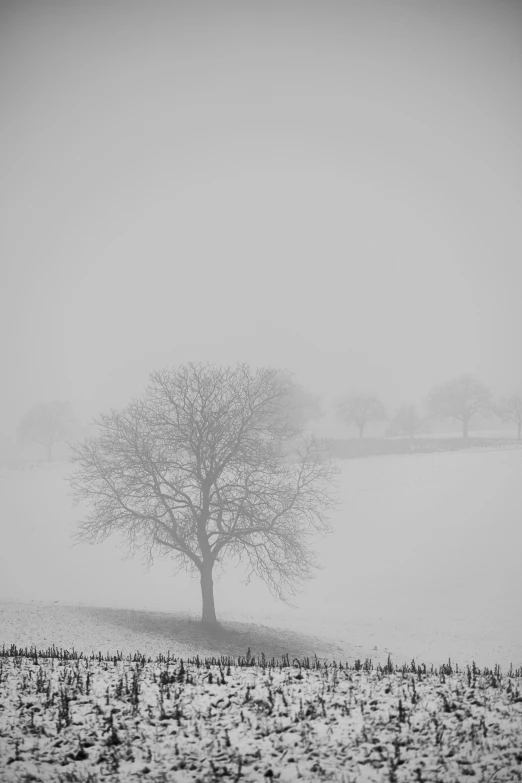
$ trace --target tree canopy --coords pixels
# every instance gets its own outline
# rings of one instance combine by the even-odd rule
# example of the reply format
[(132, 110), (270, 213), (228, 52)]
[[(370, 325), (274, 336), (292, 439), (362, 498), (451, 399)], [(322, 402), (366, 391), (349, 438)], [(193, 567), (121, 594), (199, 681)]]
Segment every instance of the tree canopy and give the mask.
[(20, 445), (24, 446), (34, 442), (43, 446), (46, 450), (48, 462), (52, 460), (52, 448), (55, 443), (67, 441), (72, 434), (73, 420), (70, 405), (65, 402), (54, 401), (35, 405), (20, 421), (17, 428), (17, 438)]
[(317, 421), (323, 415), (320, 397), (309, 392), (296, 382), (292, 374), (288, 372), (278, 372), (276, 377), (283, 393), (281, 397), (280, 403), (286, 410), (292, 422), (299, 430), (305, 429), (310, 422)]
[(492, 394), (491, 390), (470, 374), (464, 374), (433, 388), (428, 399), (428, 408), (433, 417), (452, 418), (461, 422), (463, 429), (463, 437), (467, 438), (471, 421), (478, 415), (488, 416), (492, 409)]
[[(77, 502), (87, 501), (91, 510), (80, 526), (76, 539), (94, 544), (117, 532), (124, 536), (130, 555), (142, 550), (149, 565), (156, 556), (170, 555), (178, 568), (200, 573), (203, 623), (216, 624), (212, 569), (234, 558), (248, 564), (249, 573), (258, 575), (277, 598), (287, 601), (302, 580), (310, 578), (317, 563), (309, 540), (314, 533), (329, 533), (328, 513), (336, 503), (333, 492), (336, 469), (324, 459), (323, 444), (313, 436), (304, 436), (302, 425), (289, 403), (289, 387), (278, 372), (266, 367), (253, 372), (246, 364), (232, 368), (190, 363), (177, 368), (152, 372), (146, 392), (121, 412), (113, 411), (96, 419), (99, 434), (73, 449), (75, 472), (70, 482)], [(288, 455), (289, 442), (293, 444), (294, 455)]]
[(497, 413), (503, 422), (512, 422), (517, 425), (517, 439), (521, 441), (522, 433), (522, 392), (520, 391), (501, 398), (496, 408)]
[(404, 436), (412, 438), (424, 431), (426, 427), (425, 421), (419, 416), (415, 405), (411, 404), (404, 404), (398, 410), (392, 420), (388, 434), (391, 436)]
[(350, 394), (345, 396), (338, 404), (338, 411), (340, 418), (344, 420), (348, 425), (354, 425), (358, 428), (360, 440), (364, 435), (364, 430), (367, 424), (372, 421), (379, 421), (386, 418), (386, 412), (385, 407), (379, 398), (372, 394), (365, 393), (363, 394)]

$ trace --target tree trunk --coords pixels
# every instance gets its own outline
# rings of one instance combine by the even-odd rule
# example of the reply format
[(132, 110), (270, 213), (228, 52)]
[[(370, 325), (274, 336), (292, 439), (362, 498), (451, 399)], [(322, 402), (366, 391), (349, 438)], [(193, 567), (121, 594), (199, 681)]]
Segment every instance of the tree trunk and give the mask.
[(517, 440), (519, 441), (521, 440), (522, 432), (522, 422), (518, 422), (518, 429)]
[(467, 418), (463, 418), (463, 439), (468, 439), (468, 436), (469, 422)]
[(200, 581), (202, 594), (202, 623), (209, 626), (218, 627), (215, 610), (213, 586), (212, 571), (212, 566), (203, 565)]

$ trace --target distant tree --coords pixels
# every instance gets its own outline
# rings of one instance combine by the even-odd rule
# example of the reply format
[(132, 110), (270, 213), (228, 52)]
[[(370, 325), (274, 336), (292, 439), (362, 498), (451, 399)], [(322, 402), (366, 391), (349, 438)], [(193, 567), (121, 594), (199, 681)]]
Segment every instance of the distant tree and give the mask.
[(17, 438), (19, 445), (24, 446), (34, 442), (43, 446), (46, 450), (48, 463), (52, 460), (52, 448), (56, 443), (66, 441), (71, 437), (73, 430), (73, 418), (70, 406), (65, 402), (52, 401), (35, 405), (20, 421), (17, 428)]
[(492, 391), (470, 374), (464, 374), (432, 389), (428, 398), (428, 411), (435, 417), (452, 418), (461, 422), (463, 438), (467, 438), (471, 421), (478, 415), (486, 416), (490, 414), (492, 409)]
[[(246, 364), (231, 368), (190, 363), (179, 368), (152, 372), (145, 394), (121, 412), (114, 411), (97, 419), (98, 435), (74, 448), (73, 460), (76, 470), (70, 482), (77, 502), (87, 501), (92, 511), (80, 525), (76, 540), (96, 544), (117, 531), (125, 537), (130, 555), (141, 549), (149, 566), (157, 556), (171, 555), (179, 570), (199, 573), (202, 597), (202, 623), (217, 626), (213, 580), (214, 567), (234, 558), (249, 564), (249, 575), (256, 573), (275, 596), (286, 602), (286, 595), (295, 593), (297, 582), (311, 577), (316, 561), (308, 539), (313, 532), (328, 533), (327, 511), (334, 506), (333, 481), (338, 469), (324, 459), (323, 445), (312, 436), (306, 436), (285, 405), (287, 391), (276, 371), (266, 368), (253, 372)], [(297, 443), (295, 456), (289, 459), (288, 442)]]
[(286, 371), (279, 371), (276, 376), (276, 382), (280, 387), (282, 393), (280, 404), (288, 416), (291, 424), (301, 430), (307, 427), (310, 422), (321, 418), (322, 414), (321, 402), (319, 397), (308, 392), (299, 384), (294, 379), (292, 374)]
[(517, 438), (520, 442), (522, 434), (522, 392), (517, 392), (508, 396), (502, 397), (496, 407), (497, 414), (503, 422), (514, 422), (517, 426)]
[(352, 394), (344, 397), (338, 405), (338, 413), (341, 419), (345, 421), (348, 425), (354, 425), (358, 428), (360, 440), (364, 435), (364, 430), (367, 424), (372, 421), (379, 421), (386, 418), (386, 411), (382, 402), (375, 396), (371, 394)]
[(405, 404), (400, 407), (395, 415), (392, 419), (390, 428), (388, 432), (389, 436), (406, 436), (412, 439), (426, 429), (426, 421), (418, 415), (415, 405), (411, 404)]

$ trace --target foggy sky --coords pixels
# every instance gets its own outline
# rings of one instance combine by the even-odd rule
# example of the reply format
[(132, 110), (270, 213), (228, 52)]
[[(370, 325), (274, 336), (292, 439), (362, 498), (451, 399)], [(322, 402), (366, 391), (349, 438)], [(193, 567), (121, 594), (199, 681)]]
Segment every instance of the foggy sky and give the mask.
[(432, 384), (471, 371), (503, 393), (521, 384), (522, 198), (522, 5), (516, 2), (258, 3), (4, 2), (0, 6), (1, 187), (1, 327), (3, 381), (0, 393), (0, 431), (11, 433), (23, 412), (40, 400), (67, 399), (86, 418), (140, 394), (152, 369), (189, 360), (272, 365), (292, 369), (301, 383), (328, 397), (353, 388), (375, 390), (391, 403), (422, 400)]

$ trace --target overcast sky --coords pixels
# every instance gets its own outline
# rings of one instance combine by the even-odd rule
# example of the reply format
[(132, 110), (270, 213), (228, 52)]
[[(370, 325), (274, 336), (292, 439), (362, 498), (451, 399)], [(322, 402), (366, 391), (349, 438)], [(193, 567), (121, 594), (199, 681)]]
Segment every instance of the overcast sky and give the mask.
[(26, 408), (44, 399), (68, 399), (83, 417), (123, 404), (141, 391), (152, 368), (193, 360), (229, 363), (240, 361), (290, 368), (304, 385), (328, 397), (353, 388), (379, 391), (389, 403), (422, 399), (432, 384), (469, 370), (504, 393), (522, 382), (522, 3), (502, 0), (334, 3), (237, 2), (4, 2), (0, 4), (1, 179), (0, 186), (1, 329), (3, 382), (0, 387), (0, 430), (10, 434)]

